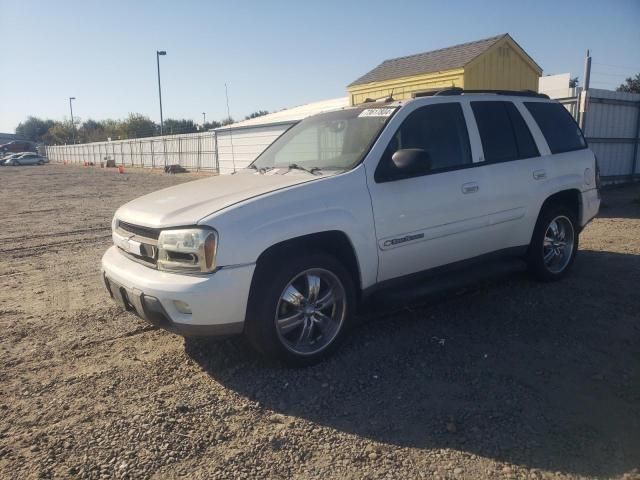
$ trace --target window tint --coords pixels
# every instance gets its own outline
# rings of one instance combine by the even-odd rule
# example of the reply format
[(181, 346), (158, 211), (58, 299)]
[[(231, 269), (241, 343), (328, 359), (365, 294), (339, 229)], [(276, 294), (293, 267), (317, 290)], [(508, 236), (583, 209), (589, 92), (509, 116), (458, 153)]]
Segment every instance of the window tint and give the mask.
[(397, 169), (390, 158), (399, 149), (418, 148), (423, 149), (428, 153), (432, 168), (422, 174), (459, 167), (471, 163), (471, 158), (468, 134), (464, 117), (460, 103), (447, 103), (424, 106), (413, 112), (407, 117), (390, 142), (376, 172), (376, 180), (382, 181), (399, 178)]
[(520, 113), (514, 104), (510, 102), (505, 102), (505, 107), (510, 118), (518, 150), (518, 158), (521, 159), (539, 156), (539, 152), (527, 125)]
[(570, 114), (562, 105), (557, 103), (537, 102), (525, 102), (526, 107), (532, 115), (540, 128), (552, 153), (559, 153), (586, 148), (586, 143), (579, 128)]
[(513, 103), (502, 101), (488, 101), (484, 102), (470, 102), (478, 126), (486, 162), (500, 162), (528, 158), (540, 155), (526, 124)]

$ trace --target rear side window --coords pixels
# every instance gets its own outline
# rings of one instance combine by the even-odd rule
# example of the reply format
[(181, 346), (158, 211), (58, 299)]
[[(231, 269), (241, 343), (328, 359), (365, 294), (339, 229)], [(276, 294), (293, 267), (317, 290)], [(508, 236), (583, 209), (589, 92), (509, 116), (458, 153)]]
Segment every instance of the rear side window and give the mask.
[(488, 101), (484, 102), (470, 102), (478, 126), (486, 162), (502, 162), (539, 156), (539, 153), (527, 126), (517, 109), (511, 102), (499, 101)]
[(505, 104), (512, 126), (518, 149), (518, 158), (521, 159), (539, 156), (539, 152), (527, 125), (514, 104), (510, 102), (506, 102)]
[(535, 102), (525, 102), (525, 105), (535, 120), (543, 134), (550, 149), (551, 153), (555, 154), (587, 148), (587, 146), (581, 131), (571, 115), (562, 105), (557, 103)]

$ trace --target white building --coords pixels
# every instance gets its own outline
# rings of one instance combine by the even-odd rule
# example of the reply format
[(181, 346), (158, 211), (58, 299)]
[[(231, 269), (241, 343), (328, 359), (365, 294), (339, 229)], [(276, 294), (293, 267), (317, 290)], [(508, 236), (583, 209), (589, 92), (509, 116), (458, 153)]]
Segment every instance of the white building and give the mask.
[(290, 108), (252, 119), (239, 122), (216, 129), (219, 168), (221, 174), (234, 172), (234, 168), (243, 168), (247, 166), (279, 136), (297, 122), (311, 115), (340, 109), (349, 106), (348, 97), (341, 97)]

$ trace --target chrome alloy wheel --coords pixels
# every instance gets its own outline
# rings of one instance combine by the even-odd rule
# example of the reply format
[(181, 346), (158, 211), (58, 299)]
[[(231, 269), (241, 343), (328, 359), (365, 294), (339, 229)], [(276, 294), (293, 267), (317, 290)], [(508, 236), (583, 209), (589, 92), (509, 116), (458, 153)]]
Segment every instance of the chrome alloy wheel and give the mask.
[(557, 216), (548, 225), (545, 232), (543, 247), (543, 256), (545, 265), (550, 272), (555, 273), (560, 273), (565, 269), (571, 260), (575, 244), (574, 239), (575, 234), (572, 222), (565, 216)]
[(287, 349), (296, 354), (303, 355), (311, 355), (317, 353), (327, 347), (335, 338), (339, 332), (344, 322), (347, 310), (345, 289), (341, 281), (335, 274), (328, 270), (320, 268), (314, 268), (302, 272), (293, 278), (281, 293), (276, 310), (275, 319), (277, 333), (280, 340)]

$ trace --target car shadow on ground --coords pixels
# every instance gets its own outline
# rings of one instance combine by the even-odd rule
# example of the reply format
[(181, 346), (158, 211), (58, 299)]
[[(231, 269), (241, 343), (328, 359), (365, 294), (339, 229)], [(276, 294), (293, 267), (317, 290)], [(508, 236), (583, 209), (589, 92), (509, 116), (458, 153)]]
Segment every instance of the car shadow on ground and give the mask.
[(640, 296), (630, 294), (629, 285), (640, 285), (640, 256), (597, 251), (580, 251), (571, 274), (558, 283), (536, 283), (520, 272), (469, 290), (415, 303), (399, 310), (370, 314), (353, 331), (338, 353), (323, 363), (306, 369), (290, 369), (257, 356), (241, 339), (214, 342), (199, 340), (186, 340), (186, 351), (213, 379), (240, 394), (259, 402), (262, 407), (386, 444), (422, 449), (449, 448), (527, 467), (580, 475), (617, 476), (638, 467), (640, 458)]

